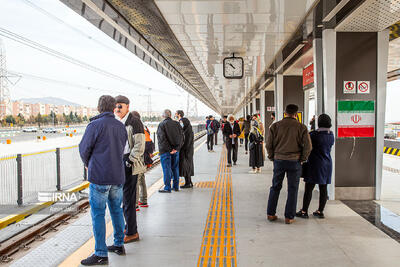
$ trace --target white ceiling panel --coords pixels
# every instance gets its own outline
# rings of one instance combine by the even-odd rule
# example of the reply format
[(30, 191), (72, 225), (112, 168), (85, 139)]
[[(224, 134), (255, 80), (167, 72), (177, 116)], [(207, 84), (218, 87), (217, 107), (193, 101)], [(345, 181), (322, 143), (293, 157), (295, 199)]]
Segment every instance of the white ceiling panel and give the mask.
[[(247, 91), (252, 87), (259, 76), (272, 61), (277, 53), (298, 27), (309, 10), (317, 0), (205, 0), (196, 0), (192, 1), (180, 0), (155, 0), (158, 7), (195, 67), (202, 77), (212, 93), (222, 107), (222, 112), (232, 112), (234, 107), (239, 104)], [(228, 80), (223, 77), (222, 61), (224, 57), (231, 56), (233, 53), (244, 58), (244, 65), (245, 78), (238, 80)]]

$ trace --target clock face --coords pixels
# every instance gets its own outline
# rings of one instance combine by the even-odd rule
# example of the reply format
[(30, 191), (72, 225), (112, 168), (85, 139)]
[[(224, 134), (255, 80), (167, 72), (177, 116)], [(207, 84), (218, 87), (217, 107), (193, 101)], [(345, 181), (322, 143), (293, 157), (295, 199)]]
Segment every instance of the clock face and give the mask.
[(243, 58), (237, 57), (228, 57), (230, 58), (225, 58), (223, 61), (223, 73), (225, 78), (230, 79), (241, 79), (243, 76)]

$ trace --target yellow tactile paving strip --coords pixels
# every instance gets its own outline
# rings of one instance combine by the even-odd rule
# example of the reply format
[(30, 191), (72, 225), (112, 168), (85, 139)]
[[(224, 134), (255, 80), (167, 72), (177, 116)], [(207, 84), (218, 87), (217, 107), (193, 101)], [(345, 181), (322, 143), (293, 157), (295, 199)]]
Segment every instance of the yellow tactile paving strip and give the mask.
[(237, 262), (235, 232), (234, 215), (232, 197), (232, 180), (231, 169), (226, 166), (227, 161), (226, 148), (222, 152), (218, 172), (216, 179), (205, 228), (197, 266), (200, 267), (237, 267)]

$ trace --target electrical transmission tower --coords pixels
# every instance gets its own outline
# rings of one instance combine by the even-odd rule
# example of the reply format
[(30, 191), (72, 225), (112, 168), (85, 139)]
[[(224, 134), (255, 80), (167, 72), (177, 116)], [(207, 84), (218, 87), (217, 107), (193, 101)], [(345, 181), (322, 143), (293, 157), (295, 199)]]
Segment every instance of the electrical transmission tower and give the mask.
[(10, 115), (12, 114), (10, 93), (8, 85), (8, 75), (6, 65), (6, 53), (1, 38), (0, 40), (0, 119), (4, 118), (5, 116)]

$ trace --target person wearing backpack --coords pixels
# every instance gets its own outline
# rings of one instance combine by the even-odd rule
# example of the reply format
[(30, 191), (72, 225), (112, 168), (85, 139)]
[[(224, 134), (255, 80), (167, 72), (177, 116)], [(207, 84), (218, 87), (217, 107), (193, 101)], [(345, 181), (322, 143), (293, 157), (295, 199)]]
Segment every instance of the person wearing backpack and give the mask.
[(261, 167), (264, 166), (263, 147), (263, 139), (264, 139), (263, 135), (261, 131), (258, 127), (258, 123), (254, 120), (252, 123), (251, 128), (249, 134), (249, 165), (253, 169), (248, 173), (252, 174), (261, 173)]

